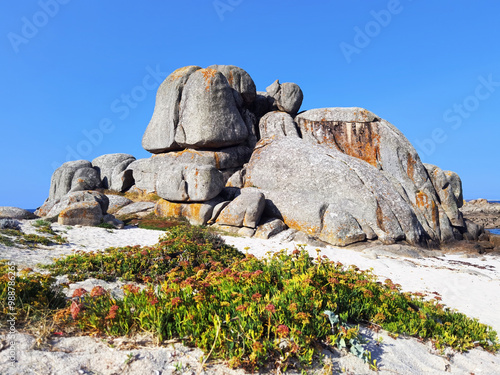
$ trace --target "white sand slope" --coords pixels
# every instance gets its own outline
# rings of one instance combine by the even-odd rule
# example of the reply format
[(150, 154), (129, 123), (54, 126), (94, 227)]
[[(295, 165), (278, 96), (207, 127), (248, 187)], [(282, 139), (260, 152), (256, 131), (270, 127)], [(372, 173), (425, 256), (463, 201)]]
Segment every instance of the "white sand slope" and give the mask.
[[(329, 247), (321, 248), (321, 254), (346, 265), (354, 264), (361, 269), (371, 269), (382, 280), (389, 278), (407, 291), (422, 292), (441, 297), (444, 304), (493, 327), (498, 333), (500, 329), (499, 303), (500, 299), (500, 257), (488, 255), (473, 257), (461, 254), (446, 255), (440, 254), (436, 257), (402, 257), (393, 255), (395, 247), (381, 246), (360, 251), (343, 248)], [(155, 347), (150, 343), (115, 340), (112, 348), (109, 342), (90, 337), (74, 338), (55, 338), (51, 343), (51, 351), (34, 350), (34, 337), (27, 335), (17, 334), (16, 347), (18, 362), (10, 366), (7, 343), (0, 350), (0, 374), (171, 374), (175, 373), (196, 374), (200, 368), (201, 351), (186, 348), (178, 344), (174, 347)], [(412, 338), (393, 339), (383, 332), (376, 333), (364, 328), (362, 333), (373, 340), (368, 347), (379, 364), (381, 374), (500, 374), (500, 355), (494, 355), (478, 348), (462, 355), (448, 350), (442, 355), (428, 343), (422, 343)], [(21, 266), (34, 266), (38, 263), (50, 263), (53, 257), (69, 254), (74, 250), (92, 251), (112, 246), (139, 245), (153, 245), (163, 232), (137, 229), (130, 229), (109, 231), (99, 228), (66, 228), (55, 224), (53, 229), (65, 231), (70, 244), (35, 250), (10, 248), (0, 245), (0, 259), (8, 259)], [(326, 352), (326, 361), (309, 373), (320, 373), (329, 366), (335, 373), (374, 374), (361, 360), (351, 355)], [(263, 240), (235, 237), (224, 237), (227, 243), (258, 256), (283, 249), (293, 250), (296, 244), (274, 240)], [(233, 371), (219, 363), (205, 368), (201, 373), (210, 374), (243, 374), (241, 370)], [(34, 231), (29, 221), (23, 221), (23, 229), (27, 232)], [(316, 247), (306, 246), (312, 257), (317, 256)], [(104, 282), (89, 279), (90, 286)], [(375, 340), (380, 337), (383, 341), (378, 346)], [(130, 352), (133, 360), (126, 364)]]

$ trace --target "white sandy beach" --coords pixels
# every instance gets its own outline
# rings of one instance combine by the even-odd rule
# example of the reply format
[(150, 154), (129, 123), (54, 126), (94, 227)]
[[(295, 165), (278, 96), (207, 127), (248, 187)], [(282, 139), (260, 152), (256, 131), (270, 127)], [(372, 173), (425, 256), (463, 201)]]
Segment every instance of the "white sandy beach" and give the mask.
[[(457, 253), (445, 255), (438, 252), (431, 253), (432, 257), (419, 257), (418, 252), (404, 251), (412, 257), (395, 256), (399, 245), (354, 249), (327, 246), (320, 249), (322, 255), (346, 265), (354, 264), (361, 269), (371, 269), (382, 280), (389, 278), (394, 282), (400, 284), (405, 291), (421, 292), (441, 297), (444, 304), (493, 327), (496, 331), (500, 332), (500, 315), (497, 310), (500, 296), (500, 257), (488, 254), (473, 256)], [(196, 374), (200, 369), (199, 363), (202, 351), (181, 346), (157, 347), (151, 343), (115, 340), (113, 348), (101, 339), (86, 337), (55, 338), (51, 343), (51, 351), (33, 350), (34, 337), (18, 333), (16, 346), (18, 361), (14, 367), (10, 365), (5, 340), (0, 351), (0, 374), (168, 374), (175, 373)], [(431, 344), (408, 338), (393, 339), (382, 332), (376, 333), (363, 328), (364, 336), (376, 338), (382, 337), (382, 343), (376, 346), (374, 340), (368, 347), (379, 364), (380, 374), (500, 374), (500, 355), (494, 355), (477, 348), (463, 355), (447, 350), (443, 356), (432, 348)], [(48, 263), (53, 258), (78, 250), (91, 251), (113, 246), (138, 245), (153, 245), (163, 232), (133, 228), (111, 231), (100, 228), (80, 227), (64, 227), (54, 223), (52, 228), (63, 233), (71, 244), (37, 249), (9, 248), (0, 244), (0, 259), (8, 259), (19, 265), (33, 267), (38, 263)], [(248, 246), (248, 252), (258, 256), (283, 249), (293, 250), (295, 244), (278, 240), (264, 240), (225, 236), (226, 242), (245, 252)], [(349, 354), (340, 356), (337, 352), (325, 352), (332, 365), (333, 373), (368, 374), (374, 373), (359, 359)], [(243, 370), (233, 371), (220, 364), (212, 364), (199, 373), (214, 374), (242, 374)], [(121, 283), (111, 285), (99, 280), (90, 280), (79, 284), (88, 287), (97, 284), (114, 288)], [(35, 232), (29, 221), (23, 221), (23, 230), (28, 233)], [(317, 255), (316, 247), (306, 246), (313, 257)], [(323, 366), (318, 366), (313, 372), (321, 373)], [(131, 352), (133, 360), (125, 364)], [(78, 286), (73, 284), (71, 290)]]

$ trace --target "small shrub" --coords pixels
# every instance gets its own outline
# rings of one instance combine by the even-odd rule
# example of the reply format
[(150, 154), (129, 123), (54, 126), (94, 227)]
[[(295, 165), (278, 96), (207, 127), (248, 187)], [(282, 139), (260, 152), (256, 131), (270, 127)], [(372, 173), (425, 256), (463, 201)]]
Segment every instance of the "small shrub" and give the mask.
[(54, 275), (68, 274), (70, 281), (79, 281), (91, 277), (112, 280), (119, 278), (126, 280), (144, 282), (154, 279), (159, 281), (164, 279), (166, 273), (184, 263), (191, 265), (191, 269), (202, 264), (209, 268), (211, 264), (216, 264), (220, 267), (226, 267), (236, 259), (240, 259), (245, 256), (233, 247), (225, 244), (221, 237), (202, 227), (181, 226), (172, 228), (162, 237), (157, 245), (149, 247), (134, 247), (110, 248), (103, 251), (93, 252), (87, 252), (79, 251), (72, 255), (57, 260), (54, 264), (46, 266)]
[(15, 315), (16, 321), (21, 322), (25, 319), (30, 319), (43, 317), (47, 315), (47, 311), (53, 311), (64, 307), (66, 303), (65, 297), (60, 290), (53, 287), (55, 280), (51, 275), (37, 273), (29, 269), (25, 269), (18, 272), (17, 267), (5, 260), (0, 260), (0, 320), (3, 325), (10, 313)]

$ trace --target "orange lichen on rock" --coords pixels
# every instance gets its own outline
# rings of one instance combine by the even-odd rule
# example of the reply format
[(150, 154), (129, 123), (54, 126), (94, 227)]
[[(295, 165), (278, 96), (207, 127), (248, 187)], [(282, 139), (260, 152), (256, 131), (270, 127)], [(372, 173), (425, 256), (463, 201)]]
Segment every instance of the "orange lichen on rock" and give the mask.
[(429, 197), (423, 192), (419, 191), (416, 195), (416, 204), (418, 208), (423, 209), (429, 209), (430, 207), (429, 205), (430, 201)]
[(306, 133), (312, 134), (319, 143), (333, 147), (346, 154), (364, 161), (376, 167), (379, 165), (380, 151), (380, 136), (378, 132), (377, 122), (359, 122), (353, 123), (349, 122), (329, 121), (322, 120), (320, 121), (312, 121), (300, 119), (300, 126), (303, 127)]
[(191, 224), (196, 225), (205, 225), (210, 217), (207, 213), (206, 207), (204, 207), (208, 205), (201, 203), (183, 203), (171, 202), (160, 198), (155, 207), (155, 214), (160, 217), (165, 217), (186, 218)]
[(320, 228), (316, 226), (310, 225), (309, 226), (307, 222), (301, 222), (297, 220), (291, 219), (283, 215), (283, 220), (286, 225), (290, 228), (298, 230), (310, 235), (318, 235), (320, 232)]
[(414, 181), (414, 175), (416, 162), (411, 153), (408, 153), (407, 156), (407, 174), (409, 178), (413, 181)]
[(183, 67), (176, 70), (172, 73), (170, 75), (170, 80), (174, 81), (178, 79), (183, 77), (192, 67), (190, 66), (185, 66), (187, 67)]
[(212, 79), (216, 76), (217, 72), (217, 70), (209, 68), (205, 68), (207, 69), (202, 69), (199, 71), (203, 74), (206, 84), (205, 90), (208, 91), (210, 90), (211, 82), (212, 84)]

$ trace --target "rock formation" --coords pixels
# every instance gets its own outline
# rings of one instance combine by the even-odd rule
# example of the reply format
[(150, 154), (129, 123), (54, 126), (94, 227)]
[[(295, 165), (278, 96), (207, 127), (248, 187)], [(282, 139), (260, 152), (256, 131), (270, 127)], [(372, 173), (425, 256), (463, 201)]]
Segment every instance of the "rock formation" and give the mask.
[[(53, 174), (49, 199), (37, 212), (44, 217), (60, 211), (77, 191), (104, 188), (121, 192), (130, 188), (147, 193), (155, 193), (161, 198), (153, 208), (157, 216), (183, 216), (194, 224), (215, 224), (242, 233), (267, 238), (288, 228), (297, 237), (343, 246), (360, 241), (377, 240), (387, 244), (402, 241), (415, 245), (430, 246), (461, 239), (477, 239), (483, 231), (481, 227), (463, 218), (460, 208), (463, 200), (461, 181), (457, 174), (421, 162), (413, 146), (396, 127), (371, 112), (361, 108), (328, 108), (312, 109), (298, 114), (303, 98), (302, 89), (295, 83), (274, 81), (264, 92), (258, 92), (250, 75), (242, 69), (231, 65), (213, 65), (207, 68), (189, 66), (177, 70), (168, 76), (158, 89), (154, 112), (142, 140), (143, 147), (153, 155), (149, 158), (136, 160), (128, 154), (103, 155), (90, 162), (80, 161), (66, 163)], [(119, 214), (132, 209), (134, 204), (116, 201), (112, 209)], [(144, 212), (152, 210), (150, 203)]]

